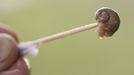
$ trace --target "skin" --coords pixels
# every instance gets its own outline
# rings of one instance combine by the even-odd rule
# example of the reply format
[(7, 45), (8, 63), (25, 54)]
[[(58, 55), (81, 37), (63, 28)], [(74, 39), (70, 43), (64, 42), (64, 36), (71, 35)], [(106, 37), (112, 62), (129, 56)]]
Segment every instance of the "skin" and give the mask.
[[(2, 45), (3, 46), (5, 46), (5, 48), (3, 48), (4, 49), (8, 50), (9, 49), (12, 51), (8, 54), (9, 56), (5, 58), (5, 59), (0, 61), (0, 66), (1, 66), (3, 67), (0, 67), (0, 75), (30, 75), (30, 69), (28, 65), (28, 64), (25, 59), (20, 53), (18, 49), (17, 45), (19, 41), (18, 42), (18, 37), (16, 33), (17, 32), (15, 32), (8, 27), (0, 26), (0, 35), (4, 33), (5, 34), (7, 34), (11, 36), (14, 40), (12, 40), (10, 45), (3, 44), (2, 42), (3, 42), (5, 41), (0, 41), (0, 44), (2, 44), (1, 48), (0, 46), (0, 53), (2, 51)], [(11, 48), (9, 48), (9, 46), (14, 46)], [(3, 63), (7, 65), (4, 65), (4, 67), (1, 65), (3, 65)], [(1, 37), (0, 39), (2, 39)], [(8, 37), (7, 39), (9, 39)]]
[(7, 70), (4, 71), (0, 73), (0, 75), (30, 75), (30, 71), (24, 59), (22, 59), (24, 58), (20, 56), (16, 63), (15, 64), (14, 63), (12, 67)]

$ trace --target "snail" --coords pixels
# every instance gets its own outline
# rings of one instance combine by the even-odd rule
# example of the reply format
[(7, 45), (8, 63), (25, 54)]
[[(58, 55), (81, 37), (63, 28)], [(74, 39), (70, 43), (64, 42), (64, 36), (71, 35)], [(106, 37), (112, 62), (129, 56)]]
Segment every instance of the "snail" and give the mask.
[(120, 19), (117, 13), (111, 9), (106, 7), (104, 7), (102, 8), (98, 10), (97, 9), (96, 16), (96, 20), (99, 25), (97, 28), (97, 30), (98, 36), (103, 37), (108, 37), (113, 35), (118, 29), (120, 25)]

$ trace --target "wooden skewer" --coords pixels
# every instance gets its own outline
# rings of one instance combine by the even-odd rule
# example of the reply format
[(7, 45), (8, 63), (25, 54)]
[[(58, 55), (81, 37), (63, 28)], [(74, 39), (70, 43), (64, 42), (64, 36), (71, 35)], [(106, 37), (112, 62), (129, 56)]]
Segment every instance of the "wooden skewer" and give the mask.
[(35, 45), (44, 44), (57, 39), (64, 38), (64, 37), (72, 35), (83, 31), (89, 30), (98, 26), (98, 24), (96, 23), (92, 23), (94, 24), (90, 24), (78, 27), (67, 31), (62, 32), (55, 34), (45, 37), (32, 41), (33, 44)]
[(97, 30), (98, 36), (103, 37), (109, 37), (113, 35), (118, 29), (120, 25), (120, 19), (117, 13), (113, 10), (109, 8), (105, 7), (98, 9), (96, 13), (96, 21), (98, 22), (90, 24), (74, 28), (70, 30), (62, 32), (55, 34), (45, 37), (35, 40), (28, 42), (26, 42), (19, 44), (19, 47), (22, 53), (23, 54), (32, 53), (33, 51), (33, 54), (36, 53), (37, 49), (36, 47), (41, 44), (45, 44), (51, 41), (62, 38), (68, 36), (84, 31), (92, 29), (97, 27)]

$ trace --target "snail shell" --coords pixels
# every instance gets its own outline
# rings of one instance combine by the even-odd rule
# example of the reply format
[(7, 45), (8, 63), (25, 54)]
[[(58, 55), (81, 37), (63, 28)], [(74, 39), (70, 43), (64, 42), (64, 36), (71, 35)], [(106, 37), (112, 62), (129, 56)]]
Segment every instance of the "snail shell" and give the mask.
[(113, 10), (107, 7), (103, 7), (103, 8), (98, 9), (96, 13), (96, 20), (98, 24), (98, 26), (97, 30), (98, 36), (103, 37), (109, 37), (113, 35), (118, 29), (120, 25), (120, 19), (117, 13)]

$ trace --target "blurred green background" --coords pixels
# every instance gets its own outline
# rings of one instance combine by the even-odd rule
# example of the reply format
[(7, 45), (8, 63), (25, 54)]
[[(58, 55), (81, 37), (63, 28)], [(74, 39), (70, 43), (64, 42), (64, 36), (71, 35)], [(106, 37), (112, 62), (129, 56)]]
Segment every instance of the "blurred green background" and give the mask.
[(38, 55), (35, 57), (29, 57), (30, 62), (32, 69), (32, 75), (134, 75), (134, 24), (133, 18), (134, 8), (133, 10), (134, 5), (134, 1), (132, 0), (0, 0), (0, 21), (10, 26), (15, 29), (18, 33), (21, 41), (25, 41), (32, 40), (45, 36), (66, 30), (86, 24), (95, 22), (94, 14), (97, 9), (103, 7), (110, 7), (117, 11), (118, 12), (121, 19), (121, 25), (118, 31), (113, 37), (100, 40), (97, 36), (94, 29), (89, 31), (87, 31), (68, 37), (48, 43), (49, 44), (41, 45), (39, 47), (40, 51)]

